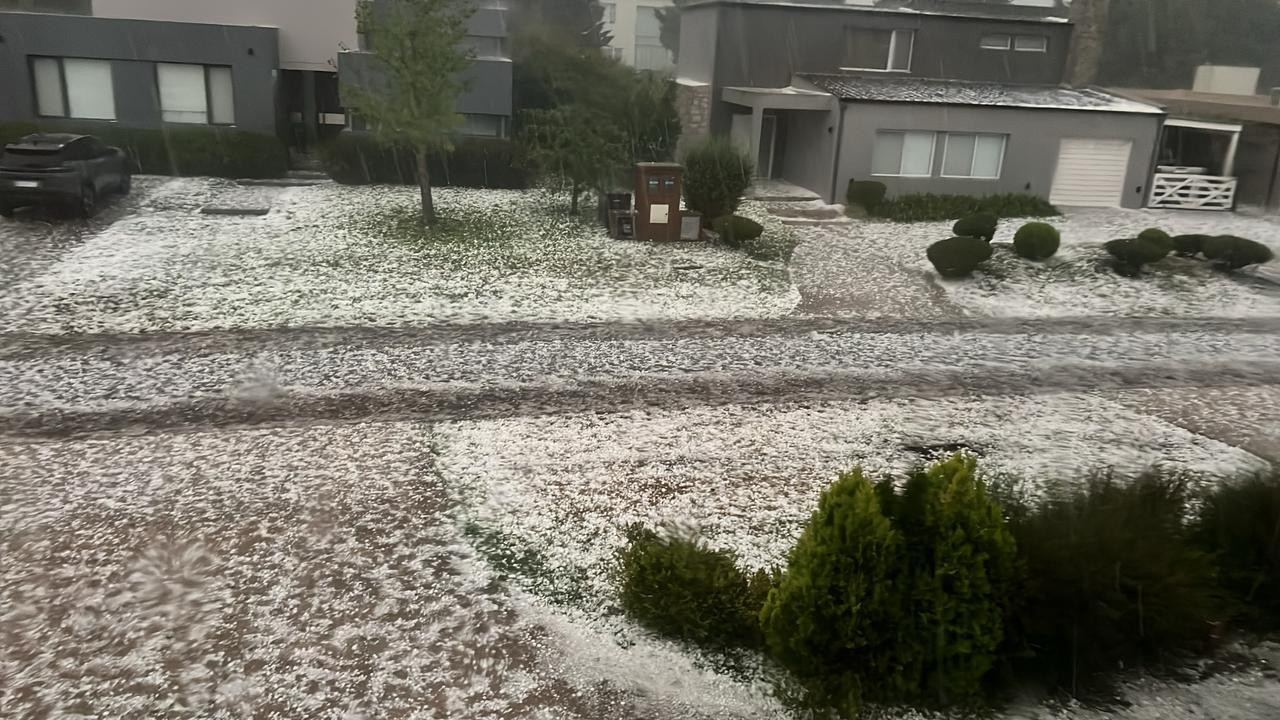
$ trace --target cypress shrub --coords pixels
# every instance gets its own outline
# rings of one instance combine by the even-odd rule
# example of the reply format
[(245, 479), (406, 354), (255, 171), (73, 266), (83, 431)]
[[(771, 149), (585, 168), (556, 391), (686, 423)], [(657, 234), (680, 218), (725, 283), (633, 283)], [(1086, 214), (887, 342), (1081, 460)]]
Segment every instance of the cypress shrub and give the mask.
[(958, 278), (968, 276), (983, 262), (992, 257), (993, 249), (989, 243), (977, 237), (955, 237), (932, 244), (927, 250), (927, 257), (941, 276), (947, 278)]
[(1265, 245), (1248, 239), (1232, 236), (1220, 236), (1210, 238), (1204, 242), (1202, 249), (1204, 255), (1218, 267), (1224, 270), (1231, 271), (1252, 265), (1270, 262), (1274, 257), (1274, 253)]
[(741, 151), (727, 138), (713, 137), (702, 141), (690, 148), (684, 158), (683, 194), (686, 205), (691, 209), (702, 213), (705, 218), (719, 218), (731, 214), (737, 209), (753, 178), (754, 166), (750, 157)]
[(986, 212), (979, 212), (963, 217), (953, 225), (953, 233), (960, 237), (979, 237), (991, 243), (997, 230), (999, 219), (994, 213)]
[(1183, 257), (1192, 257), (1202, 252), (1204, 244), (1211, 236), (1200, 234), (1186, 234), (1171, 237), (1170, 241), (1176, 254)]
[(1280, 474), (1273, 472), (1216, 488), (1206, 499), (1196, 520), (1196, 537), (1215, 559), (1223, 586), (1234, 596), (1248, 622), (1269, 630), (1280, 629)]
[(1187, 494), (1183, 480), (1148, 474), (1126, 485), (1107, 476), (1093, 478), (1085, 488), (1024, 513), (1016, 513), (1012, 525), (1025, 575), (1026, 592), (1016, 624), (1031, 655), (1021, 666), (1072, 692), (1126, 666), (1158, 660), (1170, 653), (1196, 650), (1202, 647), (1219, 615), (1219, 593), (1210, 556), (1194, 544), (1186, 522)]
[(1014, 240), (1014, 248), (1018, 255), (1028, 260), (1037, 261), (1047, 260), (1057, 252), (1060, 246), (1060, 232), (1050, 224), (1041, 222), (1032, 222), (1024, 225), (1016, 232)]
[(1135, 238), (1114, 240), (1103, 245), (1107, 252), (1115, 258), (1115, 268), (1118, 273), (1125, 276), (1134, 277), (1140, 274), (1143, 265), (1159, 261), (1169, 254), (1168, 247), (1150, 240)]
[(866, 181), (850, 180), (848, 184), (846, 199), (849, 204), (861, 207), (870, 213), (884, 200), (888, 189), (883, 183), (875, 181)]
[(730, 215), (717, 218), (712, 221), (712, 229), (729, 245), (735, 247), (741, 247), (749, 241), (759, 238), (763, 233), (764, 229), (761, 224), (749, 218), (736, 215)]
[(633, 525), (626, 530), (628, 543), (618, 554), (621, 579), (620, 599), (624, 610), (642, 624), (657, 632), (676, 638), (716, 646), (757, 645), (760, 639), (758, 616), (772, 581), (763, 571), (749, 577), (739, 569), (736, 556), (732, 552), (710, 549), (691, 535), (662, 536), (650, 529)]

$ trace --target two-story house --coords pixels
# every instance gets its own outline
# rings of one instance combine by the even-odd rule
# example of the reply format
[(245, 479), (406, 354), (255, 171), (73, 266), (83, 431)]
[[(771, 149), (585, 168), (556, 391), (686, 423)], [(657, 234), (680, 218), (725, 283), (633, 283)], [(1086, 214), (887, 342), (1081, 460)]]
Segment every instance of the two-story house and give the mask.
[(883, 181), (891, 195), (913, 192), (980, 194), (1029, 191), (1063, 205), (1142, 207), (1145, 201), (1164, 114), (1159, 107), (1090, 88), (1063, 87), (1072, 28), (1054, 0), (1016, 5), (968, 0), (927, 0), (840, 4), (818, 0), (796, 3), (767, 0), (699, 0), (683, 8), (677, 81), (679, 104), (686, 138), (708, 133), (731, 135), (756, 158), (758, 175), (787, 180), (836, 202), (851, 178)]

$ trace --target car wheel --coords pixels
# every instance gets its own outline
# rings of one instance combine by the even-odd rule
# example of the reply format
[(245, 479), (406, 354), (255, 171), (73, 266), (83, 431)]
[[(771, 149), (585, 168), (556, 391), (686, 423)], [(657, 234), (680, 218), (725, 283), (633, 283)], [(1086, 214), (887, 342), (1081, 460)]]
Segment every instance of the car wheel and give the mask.
[(131, 173), (126, 172), (123, 175), (119, 185), (119, 192), (123, 195), (128, 195), (131, 191), (131, 187), (132, 177)]
[(78, 205), (76, 209), (78, 215), (83, 218), (91, 218), (97, 209), (97, 198), (96, 191), (92, 185), (85, 185), (81, 191)]

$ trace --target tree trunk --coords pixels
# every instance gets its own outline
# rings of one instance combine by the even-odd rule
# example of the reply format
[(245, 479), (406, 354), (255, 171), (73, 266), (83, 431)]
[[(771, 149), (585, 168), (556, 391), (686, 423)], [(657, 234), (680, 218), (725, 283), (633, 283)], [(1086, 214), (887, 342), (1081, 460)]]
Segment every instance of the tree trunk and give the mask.
[(580, 189), (578, 184), (576, 181), (571, 184), (571, 205), (570, 212), (573, 217), (577, 217), (579, 212), (579, 199)]
[(1071, 7), (1071, 18), (1075, 25), (1071, 53), (1068, 82), (1073, 86), (1080, 87), (1091, 85), (1097, 81), (1104, 47), (1110, 0), (1075, 0)]
[(417, 177), (421, 196), (422, 216), (423, 224), (429, 227), (436, 224), (437, 218), (434, 207), (428, 167), (428, 155), (425, 149), (420, 148), (415, 151), (417, 170)]

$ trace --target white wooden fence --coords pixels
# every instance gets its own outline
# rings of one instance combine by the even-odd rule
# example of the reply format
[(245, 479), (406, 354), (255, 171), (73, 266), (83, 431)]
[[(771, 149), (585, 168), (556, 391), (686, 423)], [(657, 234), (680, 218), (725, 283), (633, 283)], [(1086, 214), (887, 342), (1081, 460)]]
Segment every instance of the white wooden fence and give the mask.
[(1153, 189), (1148, 207), (1161, 208), (1212, 210), (1232, 210), (1238, 181), (1233, 177), (1156, 173), (1154, 177)]

